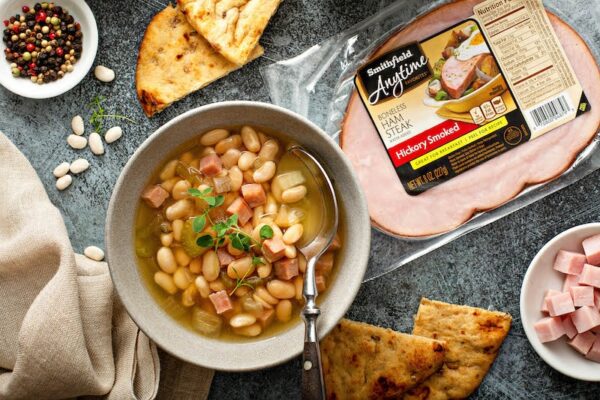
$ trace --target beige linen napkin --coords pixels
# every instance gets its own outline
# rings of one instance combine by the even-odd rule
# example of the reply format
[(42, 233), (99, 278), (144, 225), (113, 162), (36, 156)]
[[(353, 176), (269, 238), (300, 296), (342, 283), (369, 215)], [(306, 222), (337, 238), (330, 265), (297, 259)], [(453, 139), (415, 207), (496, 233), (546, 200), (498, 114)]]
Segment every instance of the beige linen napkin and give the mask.
[[(104, 396), (109, 399), (153, 399), (157, 396), (160, 371), (158, 354), (155, 346), (138, 328), (124, 310), (114, 291), (106, 263), (93, 261), (73, 252), (60, 212), (51, 204), (38, 177), (29, 162), (0, 131), (0, 399), (61, 399), (82, 396)], [(213, 372), (166, 357), (174, 373), (188, 377), (182, 383), (176, 378), (165, 379), (181, 385), (171, 388), (179, 391), (184, 399), (203, 399), (207, 397)], [(168, 375), (170, 371), (163, 371), (163, 376)]]

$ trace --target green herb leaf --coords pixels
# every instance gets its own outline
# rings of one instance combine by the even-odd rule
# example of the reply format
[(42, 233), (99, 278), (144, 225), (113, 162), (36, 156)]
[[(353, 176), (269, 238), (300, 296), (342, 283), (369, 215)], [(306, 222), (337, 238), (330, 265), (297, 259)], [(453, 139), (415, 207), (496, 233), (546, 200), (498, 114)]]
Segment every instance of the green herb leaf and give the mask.
[(214, 238), (210, 235), (204, 235), (199, 237), (198, 237), (196, 241), (196, 244), (201, 247), (212, 247), (214, 243)]
[(218, 223), (213, 225), (213, 229), (216, 233), (217, 237), (223, 237), (226, 233), (229, 228), (229, 225), (225, 222), (220, 222)]
[(200, 197), (200, 199), (203, 195), (203, 194), (199, 189), (195, 188), (191, 188), (187, 190), (187, 192), (188, 194), (194, 197)]
[(260, 257), (254, 256), (252, 259), (252, 265), (254, 266), (263, 264), (264, 266), (265, 264), (265, 262), (262, 257)]
[(206, 225), (206, 215), (203, 214), (194, 218), (193, 221), (192, 225), (194, 232), (198, 233), (202, 231)]
[(206, 195), (210, 194), (212, 192), (212, 188), (210, 187), (207, 188), (201, 191), (201, 194), (205, 196)]
[(215, 202), (214, 207), (218, 207), (222, 205), (224, 202), (224, 197), (223, 195), (219, 195), (215, 197)]
[(216, 203), (216, 198), (214, 197), (203, 197), (203, 198), (207, 204), (211, 207), (214, 207)]
[(233, 247), (239, 250), (244, 250), (244, 246), (239, 236), (240, 235), (232, 234), (231, 237), (231, 243)]
[(105, 109), (103, 108), (102, 103), (107, 99), (103, 96), (95, 96), (88, 105), (88, 109), (92, 112), (90, 116), (89, 122), (93, 127), (95, 132), (102, 133), (103, 120), (107, 118), (118, 119), (123, 119), (135, 124), (136, 122), (130, 118), (126, 116), (118, 114), (107, 114)]
[(259, 232), (260, 234), (260, 238), (263, 240), (272, 238), (274, 233), (272, 228), (268, 225), (263, 225), (265, 226), (262, 226)]

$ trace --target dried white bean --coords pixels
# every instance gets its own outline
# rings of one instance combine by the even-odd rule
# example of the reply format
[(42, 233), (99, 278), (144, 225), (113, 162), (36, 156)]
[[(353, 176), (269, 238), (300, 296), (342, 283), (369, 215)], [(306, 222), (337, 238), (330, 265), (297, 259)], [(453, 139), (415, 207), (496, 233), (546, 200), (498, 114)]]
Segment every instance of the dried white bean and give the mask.
[(258, 156), (254, 153), (247, 151), (246, 151), (241, 154), (239, 159), (238, 160), (238, 166), (241, 171), (246, 171), (250, 169), (253, 165), (257, 157)]
[(161, 181), (165, 181), (171, 179), (175, 176), (177, 164), (178, 164), (178, 160), (172, 160), (165, 165), (161, 171), (159, 177)]
[(58, 165), (58, 167), (57, 165), (53, 171), (53, 175), (57, 178), (60, 178), (66, 175), (69, 171), (70, 164), (67, 162), (63, 162)]
[(217, 154), (221, 155), (230, 149), (234, 148), (238, 148), (242, 145), (242, 140), (240, 135), (233, 135), (218, 142), (215, 146), (215, 150)]
[(276, 170), (276, 164), (272, 161), (266, 161), (261, 167), (254, 171), (253, 176), (253, 180), (257, 183), (261, 183), (266, 182), (273, 178), (275, 174)]
[(202, 273), (205, 278), (209, 283), (217, 279), (219, 275), (220, 269), (219, 261), (216, 252), (213, 250), (209, 250), (203, 255), (202, 264)]
[(235, 279), (241, 279), (247, 276), (251, 276), (254, 271), (255, 267), (252, 263), (252, 257), (248, 256), (233, 261), (228, 265), (227, 270), (227, 274), (230, 278)]
[(175, 258), (178, 264), (182, 266), (188, 266), (191, 261), (191, 259), (184, 249), (181, 247), (175, 247), (173, 251), (174, 253)]
[(231, 167), (236, 166), (241, 155), (241, 153), (238, 149), (234, 148), (232, 148), (228, 150), (221, 156), (222, 163), (224, 168), (228, 169), (233, 168)]
[(174, 282), (177, 287), (182, 290), (187, 289), (194, 280), (194, 277), (188, 269), (184, 267), (179, 267), (175, 272), (173, 276)]
[(242, 141), (244, 145), (249, 151), (253, 152), (257, 152), (260, 150), (261, 144), (257, 133), (252, 127), (248, 126), (243, 126), (241, 130)]
[(88, 169), (90, 165), (88, 161), (85, 159), (81, 158), (76, 160), (71, 163), (69, 168), (72, 173), (74, 174), (78, 174)]
[(87, 139), (84, 137), (71, 134), (72, 135), (68, 135), (67, 142), (72, 148), (77, 149), (82, 149), (86, 147), (87, 143)]
[(180, 200), (188, 197), (188, 189), (192, 188), (191, 187), (191, 184), (186, 180), (179, 180), (174, 186), (172, 190), (172, 196), (174, 200)]
[(163, 233), (160, 235), (160, 239), (162, 246), (169, 247), (173, 242), (173, 233)]
[(118, 126), (110, 128), (107, 132), (106, 132), (104, 137), (106, 142), (108, 144), (112, 143), (121, 138), (123, 131), (122, 133), (122, 128)]
[(239, 328), (235, 328), (235, 333), (241, 335), (251, 337), (259, 336), (262, 331), (262, 327), (259, 323), (255, 323), (251, 325)]
[(225, 129), (214, 129), (203, 134), (200, 139), (200, 143), (204, 146), (212, 146), (229, 136), (229, 132)]
[(256, 321), (256, 317), (251, 314), (247, 313), (241, 313), (232, 317), (229, 322), (231, 326), (235, 328), (239, 328), (249, 326), (255, 323)]
[(193, 259), (192, 259), (189, 265), (189, 268), (192, 273), (199, 274), (202, 272), (202, 259), (201, 257), (197, 257)]
[(61, 191), (66, 189), (72, 183), (72, 179), (71, 175), (65, 175), (57, 179), (56, 184), (56, 188)]
[(113, 81), (115, 78), (115, 72), (111, 69), (102, 65), (99, 65), (95, 67), (94, 72), (96, 78), (101, 81), (107, 83)]
[(184, 223), (184, 221), (180, 219), (177, 219), (172, 222), (172, 231), (174, 240), (179, 241), (177, 242), (181, 241), (181, 236)]
[(283, 240), (286, 244), (291, 245), (295, 243), (302, 237), (303, 233), (303, 225), (301, 224), (295, 224), (291, 226), (291, 227), (287, 229), (283, 235)]
[(195, 284), (201, 296), (202, 297), (207, 299), (210, 293), (210, 288), (208, 283), (206, 280), (203, 276), (198, 276), (195, 280)]
[(243, 182), (243, 175), (239, 168), (237, 166), (233, 166), (229, 171), (228, 174), (231, 181), (231, 191), (234, 192), (240, 191), (239, 190)]
[(255, 289), (255, 294), (263, 300), (269, 304), (273, 305), (277, 304), (279, 300), (271, 295), (270, 291), (261, 286)]
[(74, 117), (73, 118), (71, 122), (71, 127), (74, 134), (79, 136), (83, 135), (84, 131), (84, 123), (83, 118), (79, 115), (78, 115)]
[(292, 304), (290, 300), (282, 300), (277, 304), (276, 309), (276, 315), (278, 320), (282, 322), (286, 322), (290, 320), (291, 319), (292, 309)]
[(259, 157), (266, 160), (271, 160), (271, 161), (275, 159), (279, 151), (279, 145), (277, 141), (273, 139), (270, 139), (265, 142), (262, 147), (259, 153), (258, 154)]
[(168, 247), (161, 247), (158, 251), (156, 256), (157, 262), (160, 268), (165, 272), (171, 274), (175, 272), (177, 268), (177, 264), (172, 250)]
[(84, 255), (89, 258), (96, 261), (102, 261), (104, 258), (104, 251), (98, 247), (96, 246), (89, 246), (84, 249)]
[(173, 221), (177, 219), (181, 219), (188, 216), (193, 210), (193, 202), (188, 199), (183, 199), (177, 201), (166, 209), (165, 214), (169, 221)]
[(172, 295), (176, 293), (178, 289), (175, 284), (172, 276), (162, 271), (157, 271), (154, 276), (154, 281), (163, 289), (168, 293)]
[(267, 289), (269, 293), (274, 297), (278, 299), (292, 299), (295, 295), (295, 287), (293, 283), (279, 280), (275, 279), (267, 282)]
[(296, 258), (297, 254), (297, 250), (295, 246), (291, 245), (286, 245), (285, 248), (285, 255), (286, 257), (291, 259)]
[(300, 185), (295, 187), (287, 189), (281, 194), (282, 202), (285, 203), (293, 203), (297, 202), (301, 200), (307, 195), (307, 189), (305, 185)]
[(104, 147), (101, 136), (96, 132), (92, 132), (89, 136), (89, 146), (93, 154), (98, 155), (100, 155), (104, 154)]

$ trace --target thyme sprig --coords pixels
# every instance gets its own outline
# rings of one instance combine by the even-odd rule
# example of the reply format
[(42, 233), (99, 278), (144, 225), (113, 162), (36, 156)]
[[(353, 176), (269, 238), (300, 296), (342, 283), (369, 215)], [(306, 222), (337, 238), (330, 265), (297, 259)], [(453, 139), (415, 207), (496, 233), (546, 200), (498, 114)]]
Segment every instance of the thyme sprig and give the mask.
[(136, 124), (136, 121), (124, 115), (118, 114), (107, 114), (105, 109), (102, 104), (106, 99), (104, 96), (97, 95), (92, 99), (88, 105), (88, 109), (91, 111), (91, 115), (89, 121), (93, 127), (95, 132), (101, 133), (103, 126), (103, 120), (107, 118), (117, 119), (121, 119)]

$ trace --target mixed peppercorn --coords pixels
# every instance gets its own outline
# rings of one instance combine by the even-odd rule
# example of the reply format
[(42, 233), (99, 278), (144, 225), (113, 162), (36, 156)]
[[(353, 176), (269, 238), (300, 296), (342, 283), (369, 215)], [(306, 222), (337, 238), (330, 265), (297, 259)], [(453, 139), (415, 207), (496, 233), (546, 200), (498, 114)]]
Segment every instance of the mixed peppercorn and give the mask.
[(27, 6), (22, 7), (23, 14), (18, 14), (4, 21), (3, 41), (7, 47), (4, 51), (6, 60), (11, 64), (12, 73), (14, 77), (29, 77), (34, 82), (40, 84), (51, 82), (61, 78), (67, 73), (72, 71), (77, 60), (81, 57), (82, 47), (82, 33), (80, 24), (63, 8), (52, 3), (37, 3), (31, 8)]

